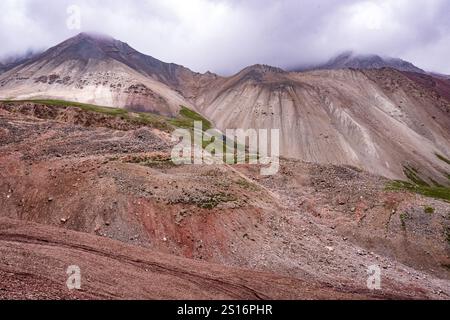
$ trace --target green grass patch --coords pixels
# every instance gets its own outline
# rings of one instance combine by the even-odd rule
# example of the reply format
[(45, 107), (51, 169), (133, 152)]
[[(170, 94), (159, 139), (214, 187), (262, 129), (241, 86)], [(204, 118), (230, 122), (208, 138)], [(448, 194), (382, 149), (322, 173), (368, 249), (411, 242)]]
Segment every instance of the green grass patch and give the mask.
[(252, 183), (245, 179), (239, 179), (236, 183), (242, 188), (251, 191), (258, 191), (259, 189), (260, 188), (256, 185)]
[(433, 182), (433, 186), (429, 184), (420, 177), (418, 170), (410, 166), (404, 166), (404, 172), (406, 176), (410, 181), (403, 181), (399, 180), (391, 181), (386, 185), (386, 190), (391, 191), (407, 191), (419, 194), (428, 197), (441, 200), (450, 201), (450, 187), (443, 186), (438, 183), (432, 179), (429, 179)]
[(181, 197), (179, 199), (171, 200), (170, 204), (183, 204), (194, 205), (199, 208), (208, 209), (213, 209), (220, 205), (220, 204), (232, 202), (237, 202), (238, 198), (234, 195), (226, 192), (221, 192), (215, 193), (206, 191), (201, 193), (197, 193)]
[[(191, 132), (192, 142), (194, 143), (196, 135), (201, 136), (198, 140), (201, 140), (201, 145), (203, 149), (212, 144), (218, 138), (214, 136), (209, 137), (209, 141), (205, 132), (213, 128), (212, 123), (201, 115), (194, 111), (183, 106), (182, 105), (178, 117), (169, 121), (174, 126), (180, 128), (187, 129)], [(202, 132), (194, 132), (194, 122), (202, 122)]]
[(194, 121), (198, 121), (202, 122), (203, 127), (203, 131), (206, 131), (212, 128), (212, 126), (211, 122), (206, 119), (202, 116), (194, 111), (187, 108), (181, 105), (181, 109), (178, 118), (170, 120), (170, 123), (175, 126), (181, 128), (192, 129), (193, 131), (194, 127)]
[(421, 178), (417, 169), (413, 167), (408, 166), (404, 166), (404, 173), (407, 178), (416, 184), (420, 186), (430, 187), (430, 186), (426, 181)]
[(409, 217), (410, 216), (406, 213), (401, 213), (400, 216), (399, 216), (402, 227), (404, 230), (406, 227), (406, 222)]
[(435, 152), (436, 157), (442, 161), (450, 165), (450, 160), (444, 156), (440, 154), (436, 153)]
[(420, 194), (431, 198), (443, 200), (450, 201), (450, 188), (448, 187), (426, 186), (404, 181), (397, 180), (389, 182), (386, 186), (386, 191), (407, 191)]
[(131, 119), (131, 121), (133, 121), (143, 125), (152, 127), (166, 132), (170, 132), (174, 129), (167, 119), (161, 116), (149, 113), (138, 113), (137, 117)]
[(435, 211), (435, 209), (433, 207), (427, 206), (424, 208), (424, 212), (429, 214), (433, 214)]
[(167, 155), (155, 155), (153, 156), (132, 156), (128, 158), (125, 159), (124, 162), (138, 164), (144, 166), (163, 169), (164, 168), (170, 168), (175, 166), (175, 165), (172, 161), (171, 157)]
[(237, 201), (237, 199), (234, 195), (226, 193), (220, 193), (212, 195), (208, 195), (203, 198), (199, 201), (194, 202), (198, 207), (206, 209), (212, 209), (216, 207), (220, 204), (222, 203), (233, 202)]
[[(191, 132), (192, 142), (194, 142), (194, 137), (197, 133), (197, 135), (203, 135), (200, 138), (202, 142), (202, 148), (204, 149), (213, 142), (215, 138), (211, 138), (211, 141), (204, 141), (203, 136), (206, 131), (213, 128), (212, 123), (199, 114), (192, 110), (182, 105), (178, 117), (174, 119), (169, 120), (170, 124), (178, 128), (188, 129)], [(194, 132), (194, 122), (198, 121), (202, 123), (202, 132)]]

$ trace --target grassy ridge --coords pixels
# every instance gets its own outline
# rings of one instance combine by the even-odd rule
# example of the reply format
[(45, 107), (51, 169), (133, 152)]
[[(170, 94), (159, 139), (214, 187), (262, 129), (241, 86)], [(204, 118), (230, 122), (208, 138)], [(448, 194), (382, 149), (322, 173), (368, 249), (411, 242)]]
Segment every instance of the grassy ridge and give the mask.
[(194, 122), (197, 121), (202, 122), (203, 126), (203, 130), (206, 131), (212, 128), (212, 125), (210, 121), (209, 121), (199, 114), (181, 105), (181, 109), (178, 118), (170, 120), (171, 124), (172, 124), (177, 127), (182, 128), (186, 128), (190, 129), (194, 127)]
[[(0, 102), (9, 103), (34, 103), (57, 107), (62, 107), (66, 108), (71, 107), (78, 108), (85, 111), (98, 113), (114, 117), (119, 117), (124, 120), (162, 130), (169, 133), (178, 128), (187, 129), (191, 131), (192, 139), (194, 136), (194, 122), (198, 121), (202, 122), (203, 132), (213, 128), (212, 123), (196, 112), (184, 106), (180, 106), (180, 111), (178, 116), (174, 118), (158, 115), (153, 113), (128, 111), (128, 110), (120, 108), (109, 107), (83, 103), (62, 100), (42, 99), (30, 99), (28, 100), (0, 100)], [(206, 148), (211, 142), (206, 141), (202, 141), (203, 148)]]
[[(405, 181), (397, 180), (389, 182), (386, 186), (386, 190), (391, 191), (407, 191), (420, 194), (432, 198), (439, 199), (447, 201), (450, 201), (450, 187), (443, 186), (436, 182), (432, 178), (433, 185), (431, 185), (421, 178), (418, 170), (412, 167), (404, 166), (404, 172), (406, 176), (410, 181)], [(450, 174), (447, 174), (449, 179), (450, 183)]]
[(194, 121), (202, 121), (204, 130), (212, 129), (212, 124), (207, 120), (197, 113), (181, 105), (180, 115), (176, 118), (171, 118), (151, 113), (141, 112), (133, 112), (120, 108), (109, 107), (83, 103), (74, 102), (62, 100), (46, 99), (32, 99), (30, 100), (1, 100), (0, 102), (9, 103), (34, 103), (57, 107), (75, 107), (85, 111), (93, 112), (121, 118), (128, 121), (160, 129), (161, 130), (169, 132), (177, 128), (193, 128)]
[(60, 100), (44, 99), (46, 100), (36, 99), (37, 100), (31, 99), (33, 100), (4, 100), (0, 102), (15, 103), (33, 103), (42, 104), (50, 106), (61, 107), (77, 107), (85, 111), (88, 111), (105, 114), (113, 116), (127, 115), (128, 111), (124, 109), (108, 107), (89, 104)]

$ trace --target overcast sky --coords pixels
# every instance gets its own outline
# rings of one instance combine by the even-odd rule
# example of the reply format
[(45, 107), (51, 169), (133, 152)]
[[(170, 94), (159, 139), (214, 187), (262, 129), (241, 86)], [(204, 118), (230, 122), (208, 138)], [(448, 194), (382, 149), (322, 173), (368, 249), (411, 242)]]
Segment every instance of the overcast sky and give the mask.
[[(427, 70), (450, 74), (450, 0), (376, 0), (368, 1), (346, 0), (250, 0), (246, 1), (230, 0), (68, 0), (1, 0), (0, 5), (0, 56), (21, 52), (31, 48), (47, 48), (83, 31), (92, 31), (108, 34), (129, 44), (136, 49), (166, 62), (175, 62), (200, 72), (211, 71), (222, 74), (234, 73), (246, 66), (261, 63), (282, 67), (298, 66), (323, 61), (344, 50), (352, 50), (362, 53), (373, 53), (406, 59)], [(76, 5), (80, 8), (81, 29), (71, 29), (67, 25), (73, 26), (74, 11), (68, 10), (71, 5)]]

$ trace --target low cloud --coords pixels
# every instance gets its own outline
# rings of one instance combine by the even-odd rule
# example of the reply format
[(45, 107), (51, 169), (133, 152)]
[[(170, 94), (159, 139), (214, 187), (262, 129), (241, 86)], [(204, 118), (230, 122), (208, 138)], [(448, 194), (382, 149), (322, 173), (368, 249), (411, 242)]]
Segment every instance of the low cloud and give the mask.
[[(445, 0), (380, 0), (376, 1), (330, 0), (303, 1), (295, 0), (276, 1), (260, 0), (239, 1), (235, 0), (134, 0), (127, 1), (62, 0), (2, 0), (0, 4), (1, 19), (0, 24), (0, 56), (19, 53), (31, 49), (48, 48), (82, 31), (92, 31), (108, 34), (131, 45), (138, 50), (162, 60), (182, 64), (196, 71), (204, 72), (208, 70), (222, 74), (231, 74), (250, 64), (263, 63), (287, 68), (321, 62), (340, 52), (347, 50), (404, 58), (427, 70), (450, 74), (448, 59), (450, 55), (450, 2)], [(79, 6), (81, 15), (81, 30), (70, 30), (66, 23), (69, 15), (66, 9), (72, 5)]]

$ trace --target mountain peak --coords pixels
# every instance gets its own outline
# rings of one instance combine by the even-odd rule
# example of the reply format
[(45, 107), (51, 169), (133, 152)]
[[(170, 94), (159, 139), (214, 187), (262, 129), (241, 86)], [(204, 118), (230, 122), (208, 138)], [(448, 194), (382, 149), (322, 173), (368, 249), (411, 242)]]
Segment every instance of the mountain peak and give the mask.
[[(181, 66), (171, 63), (166, 63), (150, 56), (139, 52), (126, 43), (118, 40), (108, 35), (90, 32), (82, 32), (49, 49), (40, 55), (26, 61), (27, 65), (39, 61), (42, 65), (49, 64), (55, 66), (59, 66), (68, 63), (72, 65), (75, 60), (78, 66), (81, 70), (89, 64), (95, 64), (99, 62), (107, 62), (115, 61), (121, 63), (146, 76), (149, 76), (169, 86), (178, 87), (180, 83), (178, 74), (182, 72), (190, 76), (194, 74), (192, 71)], [(2, 72), (2, 66), (0, 66), (0, 72)]]
[(405, 71), (421, 73), (425, 73), (426, 72), (407, 61), (397, 58), (385, 57), (375, 54), (362, 54), (351, 51), (346, 51), (331, 59), (325, 64), (317, 66), (311, 69), (344, 69), (348, 68), (361, 69), (370, 69), (393, 68), (401, 71)]
[(114, 38), (111, 36), (106, 34), (90, 32), (83, 32), (71, 38), (62, 43), (77, 44), (75, 43), (85, 42), (89, 43), (93, 45), (114, 46), (128, 46), (127, 44)]
[(242, 81), (250, 81), (261, 82), (272, 79), (277, 79), (287, 73), (286, 71), (280, 68), (268, 65), (262, 64), (257, 64), (247, 67), (239, 72), (236, 76)]
[[(131, 51), (137, 52), (125, 43), (118, 40), (108, 35), (99, 33), (87, 32), (83, 32), (63, 42), (54, 48), (69, 48), (72, 50), (78, 51), (79, 49), (83, 49), (82, 56), (91, 53), (97, 53), (97, 55), (100, 51), (107, 55), (108, 51), (122, 51), (127, 54)], [(96, 54), (94, 54), (94, 58), (98, 58)]]
[(109, 35), (101, 33), (91, 32), (82, 32), (72, 38), (84, 39), (103, 40), (103, 39), (114, 40), (114, 38)]
[(277, 74), (286, 73), (286, 71), (278, 67), (276, 67), (264, 64), (257, 64), (247, 67), (240, 72), (246, 73), (251, 72), (255, 72), (261, 74)]

